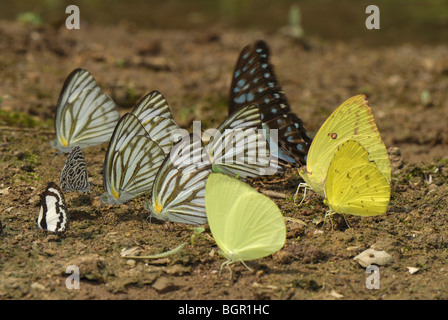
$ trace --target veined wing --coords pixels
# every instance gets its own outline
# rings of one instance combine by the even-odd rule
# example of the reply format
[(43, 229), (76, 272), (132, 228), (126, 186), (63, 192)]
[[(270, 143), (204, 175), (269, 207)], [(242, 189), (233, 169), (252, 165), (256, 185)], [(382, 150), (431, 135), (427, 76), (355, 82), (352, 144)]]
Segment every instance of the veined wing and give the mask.
[(176, 123), (175, 123), (167, 102), (163, 95), (157, 91), (152, 91), (141, 99), (133, 110), (132, 112), (141, 122), (147, 131), (150, 138), (158, 143), (160, 147), (164, 150), (165, 154), (168, 154), (173, 145), (179, 141), (182, 137), (180, 130)]
[(214, 172), (220, 172), (243, 178), (252, 177), (274, 173), (279, 169), (275, 166), (276, 162), (271, 155), (269, 145), (265, 137), (261, 121), (258, 106), (252, 105), (241, 108), (234, 113), (219, 126), (212, 136), (206, 148), (206, 151), (213, 166)]
[(105, 192), (100, 198), (103, 202), (111, 204), (122, 204), (140, 195), (151, 191), (154, 179), (157, 172), (165, 157), (163, 150), (159, 147), (157, 143), (149, 138), (145, 129), (136, 116), (130, 113), (126, 113), (120, 120), (114, 132), (107, 151), (103, 171), (103, 181)]
[(60, 151), (65, 153), (70, 152), (76, 146), (83, 148), (100, 144), (109, 141), (119, 117), (119, 112), (113, 100), (102, 91), (91, 74), (87, 70), (81, 69), (75, 69), (66, 80), (62, 89), (58, 102), (55, 121), (56, 140), (52, 141), (51, 145)]
[(207, 157), (203, 157), (203, 151), (202, 142), (199, 136), (192, 134), (185, 137), (173, 147), (169, 155), (164, 161), (157, 174), (152, 191), (152, 197), (151, 201), (145, 204), (145, 208), (150, 211), (150, 215), (158, 219), (175, 222), (198, 225), (207, 223), (207, 219), (205, 211), (205, 186), (206, 180), (211, 172), (211, 165)]

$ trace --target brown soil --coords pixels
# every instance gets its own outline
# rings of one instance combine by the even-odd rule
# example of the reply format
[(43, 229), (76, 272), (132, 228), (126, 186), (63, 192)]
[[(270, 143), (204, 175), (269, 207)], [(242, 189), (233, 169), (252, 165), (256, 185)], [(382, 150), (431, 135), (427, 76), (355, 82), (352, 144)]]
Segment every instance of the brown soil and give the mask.
[[(190, 31), (137, 30), (133, 25), (123, 23), (115, 27), (88, 26), (75, 31), (0, 21), (0, 120), (3, 124), (0, 128), (0, 218), (3, 228), (0, 238), (0, 298), (5, 299), (448, 299), (447, 277), (448, 245), (447, 201), (448, 187), (448, 135), (446, 116), (448, 109), (448, 45), (416, 46), (403, 44), (384, 47), (365, 47), (355, 42), (331, 42), (310, 38), (311, 51), (307, 51), (291, 39), (276, 33), (246, 32), (215, 29), (206, 32)], [(271, 47), (272, 59), (279, 80), (294, 110), (312, 135), (335, 108), (349, 97), (362, 93), (367, 95), (384, 142), (391, 152), (393, 171), (391, 203), (385, 215), (368, 218), (346, 216), (349, 228), (342, 217), (334, 217), (333, 226), (321, 223), (327, 207), (312, 193), (300, 207), (292, 198), (301, 180), (295, 170), (289, 170), (285, 176), (275, 176), (253, 181), (252, 185), (262, 192), (273, 191), (284, 194), (286, 198), (273, 198), (287, 218), (287, 239), (285, 247), (270, 257), (246, 263), (253, 271), (238, 263), (232, 266), (232, 280), (226, 268), (218, 275), (223, 260), (208, 230), (191, 242), (192, 231), (189, 226), (174, 224), (171, 229), (153, 219), (151, 223), (146, 220), (148, 212), (143, 209), (144, 197), (118, 207), (100, 205), (98, 197), (102, 192), (102, 166), (107, 145), (89, 148), (84, 151), (93, 185), (93, 204), (87, 195), (66, 193), (66, 200), (72, 219), (69, 230), (61, 237), (39, 231), (34, 222), (39, 210), (39, 196), (49, 181), (57, 182), (66, 157), (56, 155), (48, 143), (55, 137), (52, 123), (59, 94), (65, 77), (76, 67), (88, 68), (106, 92), (119, 104), (121, 113), (127, 112), (139, 98), (151, 90), (160, 90), (167, 98), (179, 126), (190, 129), (193, 120), (203, 120), (203, 129), (225, 119), (228, 93), (233, 68), (241, 47), (258, 39), (265, 39)], [(352, 258), (369, 247), (384, 250), (393, 256), (394, 262), (380, 268), (380, 289), (366, 289), (367, 271)], [(122, 250), (138, 247), (145, 254), (154, 254), (172, 249), (185, 242), (189, 243), (182, 251), (166, 258), (136, 263), (120, 256)], [(80, 290), (68, 290), (65, 285), (68, 265), (78, 265), (81, 273)], [(410, 274), (408, 267), (420, 268), (417, 273)]]

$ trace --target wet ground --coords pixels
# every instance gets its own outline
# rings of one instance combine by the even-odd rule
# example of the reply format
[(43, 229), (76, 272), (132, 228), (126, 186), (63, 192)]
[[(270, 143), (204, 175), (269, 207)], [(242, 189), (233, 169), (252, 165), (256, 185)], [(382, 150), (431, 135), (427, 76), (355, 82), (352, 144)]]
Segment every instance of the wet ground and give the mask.
[[(354, 40), (346, 42), (307, 38), (311, 51), (279, 32), (239, 31), (217, 27), (204, 32), (192, 30), (141, 30), (131, 23), (124, 22), (108, 27), (92, 25), (73, 32), (62, 27), (36, 26), (14, 22), (0, 21), (0, 197), (0, 218), (3, 228), (0, 238), (0, 298), (5, 299), (448, 299), (447, 277), (448, 245), (447, 209), (448, 177), (448, 132), (446, 125), (448, 106), (448, 45), (415, 45), (402, 43), (395, 45), (367, 47)], [(259, 190), (271, 195), (286, 217), (287, 240), (284, 248), (270, 257), (246, 263), (253, 271), (240, 264), (232, 265), (233, 279), (225, 268), (219, 276), (222, 259), (208, 229), (191, 242), (193, 232), (189, 226), (175, 224), (171, 230), (153, 219), (149, 225), (143, 205), (145, 196), (118, 207), (101, 205), (97, 198), (102, 192), (102, 167), (107, 145), (89, 148), (84, 151), (93, 188), (93, 202), (85, 195), (68, 193), (66, 200), (72, 219), (69, 230), (61, 237), (39, 231), (34, 222), (39, 210), (39, 196), (49, 181), (57, 181), (66, 157), (56, 156), (49, 143), (54, 137), (53, 121), (57, 101), (64, 79), (76, 66), (88, 69), (104, 89), (118, 104), (123, 115), (138, 99), (149, 91), (158, 90), (167, 98), (177, 124), (191, 130), (192, 120), (201, 120), (203, 128), (216, 125), (226, 118), (228, 92), (233, 69), (241, 47), (258, 39), (263, 39), (271, 46), (271, 56), (277, 75), (294, 111), (303, 121), (311, 136), (338, 105), (350, 97), (360, 93), (367, 95), (383, 139), (390, 152), (392, 167), (392, 198), (386, 214), (378, 217), (334, 217), (333, 226), (322, 223), (326, 208), (318, 197), (312, 194), (300, 206), (292, 198), (301, 179), (293, 168), (283, 176), (267, 177), (250, 183)], [(379, 268), (380, 289), (367, 289), (367, 270), (352, 259), (369, 247), (388, 252), (394, 261)], [(133, 248), (143, 254), (154, 254), (173, 249), (184, 242), (189, 244), (176, 255), (150, 261), (138, 262), (121, 257), (123, 251)], [(68, 290), (65, 285), (68, 265), (78, 265), (81, 273), (80, 290)], [(410, 274), (408, 267), (418, 268), (418, 272)]]

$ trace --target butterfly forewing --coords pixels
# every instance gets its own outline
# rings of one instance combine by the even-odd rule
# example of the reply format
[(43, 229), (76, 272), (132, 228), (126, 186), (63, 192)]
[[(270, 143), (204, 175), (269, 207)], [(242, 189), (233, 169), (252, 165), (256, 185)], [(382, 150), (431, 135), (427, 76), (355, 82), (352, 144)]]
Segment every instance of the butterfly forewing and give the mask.
[(90, 191), (91, 184), (88, 181), (88, 176), (86, 163), (84, 155), (80, 147), (76, 146), (70, 153), (68, 156), (62, 171), (60, 179), (61, 188), (66, 192), (75, 191), (81, 192)]
[(145, 208), (150, 211), (150, 215), (162, 220), (190, 224), (205, 224), (207, 221), (205, 210), (205, 186), (206, 180), (211, 171), (211, 165), (207, 157), (203, 157), (203, 150), (201, 138), (193, 134), (185, 137), (173, 147), (170, 153), (163, 163), (158, 172), (154, 182), (151, 201), (145, 204)]
[(128, 113), (123, 116), (120, 120), (111, 139), (105, 159), (103, 171), (103, 180), (105, 192), (100, 198), (103, 202), (111, 204), (121, 204), (144, 193), (151, 191), (154, 179), (157, 172), (166, 155), (156, 142), (149, 138), (148, 134), (143, 126), (135, 115)]
[[(259, 40), (252, 45), (245, 46), (242, 51), (237, 62), (233, 76), (230, 92), (229, 105), (229, 113), (232, 113), (241, 108), (249, 104), (255, 104), (259, 106), (262, 116), (262, 120), (269, 128), (278, 130), (278, 142), (273, 141), (272, 143), (278, 144), (278, 155), (282, 160), (292, 164), (305, 164), (307, 154), (311, 141), (307, 134), (302, 121), (297, 115), (292, 112), (288, 101), (274, 73), (273, 67), (269, 61), (269, 49), (264, 41)], [(270, 148), (277, 150), (277, 145), (275, 148)]]
[(64, 196), (60, 188), (54, 182), (50, 182), (45, 190), (41, 196), (41, 202), (40, 211), (36, 222), (39, 228), (43, 230), (52, 232), (59, 233), (65, 232), (68, 227), (69, 220), (68, 213), (66, 208)]
[(217, 128), (212, 136), (206, 148), (206, 150), (213, 165), (214, 171), (228, 174), (232, 176), (239, 176), (243, 178), (272, 174), (276, 172), (278, 168), (275, 166), (276, 160), (271, 156), (269, 144), (265, 138), (260, 116), (259, 108), (254, 105), (246, 106), (236, 111)]
[(55, 123), (56, 140), (52, 141), (52, 146), (59, 149), (59, 151), (67, 153), (71, 151), (75, 145), (83, 148), (100, 144), (109, 141), (116, 124), (119, 119), (119, 113), (115, 103), (110, 97), (105, 94), (88, 71), (83, 69), (75, 69), (69, 76), (65, 82), (58, 101)]
[(147, 131), (150, 138), (158, 143), (160, 147), (164, 150), (165, 154), (168, 154), (173, 145), (179, 141), (181, 137), (180, 130), (176, 123), (175, 123), (167, 102), (163, 95), (157, 91), (152, 91), (141, 99), (133, 110), (132, 112), (140, 121)]

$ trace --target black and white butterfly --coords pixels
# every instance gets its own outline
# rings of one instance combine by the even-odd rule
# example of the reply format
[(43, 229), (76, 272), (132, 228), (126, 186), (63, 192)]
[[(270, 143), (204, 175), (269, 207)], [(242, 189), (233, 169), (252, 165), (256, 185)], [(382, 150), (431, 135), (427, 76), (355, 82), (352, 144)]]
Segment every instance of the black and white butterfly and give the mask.
[(145, 203), (144, 207), (150, 212), (150, 217), (154, 217), (161, 220), (189, 224), (198, 225), (207, 223), (207, 218), (205, 208), (205, 187), (207, 178), (212, 171), (212, 166), (207, 157), (203, 156), (204, 152), (201, 138), (194, 134), (190, 134), (183, 137), (173, 148), (162, 164), (155, 178), (152, 190), (152, 197), (150, 202)]
[(234, 177), (238, 176), (244, 179), (250, 177), (254, 177), (276, 173), (278, 167), (276, 167), (276, 160), (271, 157), (269, 144), (264, 135), (259, 108), (255, 105), (251, 105), (240, 108), (233, 113), (214, 131), (205, 149), (213, 168), (213, 171), (227, 174)]
[(51, 181), (41, 196), (40, 211), (37, 219), (35, 220), (37, 224), (39, 229), (50, 232), (61, 233), (65, 232), (68, 227), (69, 221), (69, 215), (67, 210), (63, 193), (57, 184)]
[(259, 106), (263, 124), (269, 128), (278, 130), (277, 144), (271, 143), (271, 153), (278, 153), (278, 157), (287, 163), (297, 165), (305, 165), (308, 151), (311, 141), (307, 134), (302, 121), (297, 115), (292, 112), (288, 101), (274, 73), (273, 67), (269, 61), (269, 48), (263, 40), (259, 40), (254, 43), (243, 48), (239, 56), (233, 75), (228, 108), (230, 114), (250, 104), (255, 104)]
[(119, 121), (115, 129), (108, 147), (103, 168), (103, 183), (105, 191), (100, 197), (101, 202), (109, 204), (122, 204), (138, 196), (151, 191), (156, 174), (165, 158), (165, 153), (158, 143), (152, 140), (142, 124), (136, 116), (131, 113), (127, 113)]
[(60, 176), (60, 184), (62, 189), (66, 192), (77, 191), (82, 193), (83, 192), (90, 191), (91, 184), (88, 181), (88, 175), (85, 157), (80, 147), (76, 145), (72, 150), (68, 156)]
[(58, 100), (55, 122), (56, 139), (51, 142), (52, 147), (56, 148), (61, 152), (68, 153), (76, 146), (83, 148), (101, 144), (105, 142), (109, 141), (115, 127), (120, 117), (116, 104), (109, 96), (104, 93), (90, 73), (86, 70), (78, 68), (73, 71), (68, 77), (65, 82)]

